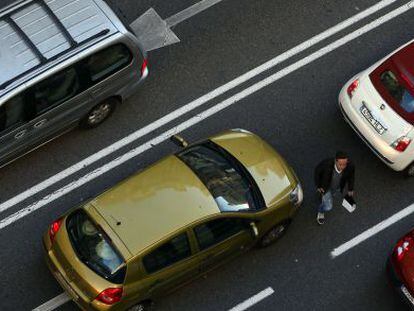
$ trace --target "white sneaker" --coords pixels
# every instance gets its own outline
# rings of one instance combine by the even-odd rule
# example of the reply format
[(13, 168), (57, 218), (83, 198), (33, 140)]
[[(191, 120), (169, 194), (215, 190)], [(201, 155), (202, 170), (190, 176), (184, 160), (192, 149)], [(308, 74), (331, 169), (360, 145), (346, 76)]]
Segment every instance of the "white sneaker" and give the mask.
[(316, 219), (318, 224), (321, 225), (323, 225), (325, 221), (325, 218), (324, 213), (322, 213), (318, 212), (317, 217)]

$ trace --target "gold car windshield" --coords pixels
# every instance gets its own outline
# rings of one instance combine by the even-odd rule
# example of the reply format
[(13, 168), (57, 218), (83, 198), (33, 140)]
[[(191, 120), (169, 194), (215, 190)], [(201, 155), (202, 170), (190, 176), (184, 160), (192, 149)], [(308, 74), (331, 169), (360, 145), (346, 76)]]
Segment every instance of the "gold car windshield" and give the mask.
[(114, 283), (123, 283), (126, 271), (124, 261), (122, 257), (114, 247), (109, 239), (99, 226), (96, 226), (83, 209), (79, 209), (70, 214), (67, 220), (67, 230), (73, 248), (81, 261), (97, 274)]
[(259, 205), (257, 203), (259, 195), (256, 186), (248, 173), (237, 160), (221, 148), (211, 142), (193, 146), (177, 155), (185, 164), (189, 166), (204, 184), (211, 193), (221, 212), (228, 212), (257, 210)]

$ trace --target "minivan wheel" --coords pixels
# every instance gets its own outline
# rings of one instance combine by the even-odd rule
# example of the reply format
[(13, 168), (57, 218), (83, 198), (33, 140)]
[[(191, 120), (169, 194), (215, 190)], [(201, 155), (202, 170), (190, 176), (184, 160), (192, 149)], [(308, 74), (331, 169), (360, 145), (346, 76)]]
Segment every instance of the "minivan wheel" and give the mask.
[(128, 309), (128, 311), (147, 311), (151, 310), (152, 302), (148, 301), (143, 301), (135, 305)]
[(405, 175), (408, 177), (413, 177), (414, 175), (414, 162), (410, 164), (405, 170)]
[(91, 109), (87, 115), (81, 120), (80, 125), (83, 128), (87, 129), (96, 127), (102, 123), (112, 114), (116, 107), (119, 101), (115, 98), (108, 98), (97, 105)]
[(273, 227), (262, 237), (259, 243), (260, 247), (266, 247), (270, 245), (276, 241), (284, 235), (290, 223), (289, 221), (285, 221)]

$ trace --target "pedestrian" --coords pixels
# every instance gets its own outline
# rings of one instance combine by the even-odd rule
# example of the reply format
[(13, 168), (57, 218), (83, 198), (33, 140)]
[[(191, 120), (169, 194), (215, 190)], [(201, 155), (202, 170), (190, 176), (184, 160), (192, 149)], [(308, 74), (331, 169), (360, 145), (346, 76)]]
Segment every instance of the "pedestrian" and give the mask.
[(346, 188), (348, 196), (353, 197), (354, 193), (354, 176), (355, 168), (353, 164), (346, 153), (342, 151), (337, 151), (335, 158), (330, 158), (323, 160), (316, 166), (314, 178), (316, 187), (318, 192), (321, 196), (321, 202), (318, 207), (317, 216), (317, 223), (320, 225), (324, 224), (325, 220), (325, 212), (330, 211), (333, 206), (333, 198), (344, 194), (344, 189)]

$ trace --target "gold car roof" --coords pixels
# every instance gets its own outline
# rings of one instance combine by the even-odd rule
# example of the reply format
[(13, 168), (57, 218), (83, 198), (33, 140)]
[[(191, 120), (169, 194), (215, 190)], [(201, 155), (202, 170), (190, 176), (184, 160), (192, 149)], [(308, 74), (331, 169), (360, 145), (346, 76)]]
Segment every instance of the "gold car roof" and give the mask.
[(168, 156), (145, 170), (133, 176), (96, 198), (91, 203), (105, 220), (131, 253), (135, 255), (171, 233), (187, 225), (204, 217), (221, 212), (208, 190), (193, 172), (180, 160), (174, 156)]

